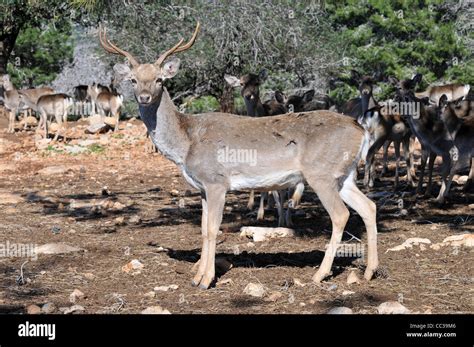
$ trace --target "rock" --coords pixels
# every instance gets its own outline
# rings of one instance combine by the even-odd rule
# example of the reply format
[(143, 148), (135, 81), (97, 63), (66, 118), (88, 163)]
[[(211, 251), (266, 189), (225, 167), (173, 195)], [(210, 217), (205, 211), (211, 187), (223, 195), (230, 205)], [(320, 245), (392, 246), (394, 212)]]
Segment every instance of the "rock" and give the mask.
[(26, 123), (26, 125), (32, 127), (37, 125), (38, 124), (38, 120), (34, 117), (33, 116), (29, 116), (25, 118), (19, 123), (23, 125)]
[(65, 151), (70, 154), (78, 154), (83, 153), (87, 151), (87, 148), (76, 145), (66, 145), (64, 148)]
[(122, 271), (128, 273), (133, 270), (137, 271), (139, 272), (142, 268), (143, 270), (144, 266), (139, 260), (135, 259), (134, 259), (122, 267)]
[(85, 278), (89, 280), (91, 280), (95, 279), (95, 275), (92, 273), (85, 273), (83, 274), (84, 278)]
[(444, 239), (442, 243), (446, 244), (450, 244), (452, 246), (457, 246), (474, 247), (474, 234), (459, 234), (461, 235), (456, 235), (450, 236)]
[(40, 314), (41, 312), (41, 308), (37, 305), (33, 304), (26, 307), (27, 314)]
[(186, 206), (185, 200), (182, 198), (180, 198), (178, 202), (178, 206), (180, 209), (184, 209)]
[(234, 285), (234, 281), (230, 278), (226, 278), (228, 279), (219, 280), (216, 285), (217, 286), (230, 285), (230, 286)]
[(469, 204), (468, 207), (472, 210), (474, 210), (474, 202), (473, 204)]
[(442, 247), (438, 244), (434, 244), (429, 247), (434, 250), (438, 250)]
[(118, 226), (125, 225), (125, 218), (124, 216), (120, 216), (114, 219), (114, 224)]
[(354, 291), (344, 290), (342, 293), (343, 296), (346, 296), (351, 295), (356, 293)]
[(0, 192), (0, 205), (15, 204), (17, 204), (23, 202), (24, 200), (21, 196), (16, 194), (5, 192)]
[(141, 219), (140, 216), (136, 215), (134, 215), (130, 217), (129, 222), (131, 224), (139, 224), (141, 223)]
[(75, 290), (70, 294), (69, 299), (70, 302), (75, 304), (78, 299), (83, 299), (85, 297), (83, 292), (77, 289), (73, 289)]
[(45, 244), (37, 247), (36, 249), (36, 253), (39, 254), (63, 254), (75, 252), (83, 251), (83, 249), (65, 244), (66, 243), (48, 243), (50, 244)]
[(280, 292), (276, 291), (272, 291), (265, 299), (265, 301), (271, 302), (275, 302), (279, 299), (283, 297), (283, 294)]
[(355, 284), (360, 284), (361, 281), (360, 280), (355, 271), (351, 271), (348, 276), (347, 279), (347, 284), (352, 284), (357, 283)]
[(294, 237), (295, 235), (294, 230), (292, 229), (280, 227), (276, 228), (256, 227), (242, 227), (241, 230), (240, 236), (243, 237), (253, 238), (253, 242), (261, 242), (267, 240), (271, 238), (275, 238)]
[(326, 289), (329, 291), (333, 291), (337, 289), (338, 288), (337, 284), (332, 284)]
[(173, 189), (170, 191), (170, 195), (173, 196), (179, 196), (179, 191), (175, 189)]
[(248, 283), (246, 287), (244, 289), (243, 293), (251, 296), (256, 297), (262, 298), (265, 294), (265, 290), (262, 284), (250, 283)]
[(117, 201), (118, 202), (113, 203), (112, 209), (118, 211), (124, 210), (123, 209), (127, 206), (123, 204)]
[(85, 308), (83, 306), (79, 305), (74, 305), (72, 306), (64, 309), (63, 312), (65, 314), (77, 313), (84, 312), (85, 310)]
[(152, 307), (148, 307), (142, 311), (141, 310), (141, 314), (171, 314), (168, 310), (164, 309), (160, 306), (150, 306)]
[(335, 307), (331, 309), (326, 313), (329, 314), (353, 314), (353, 310), (347, 307)]
[(114, 117), (105, 117), (104, 119), (104, 123), (106, 124), (112, 128), (114, 128), (117, 122), (116, 118)]
[(430, 240), (426, 238), (410, 238), (406, 240), (402, 243), (403, 244), (394, 247), (387, 250), (386, 253), (390, 251), (398, 251), (413, 247), (415, 244), (415, 246), (421, 244), (431, 244)]
[(397, 301), (389, 301), (383, 303), (379, 305), (377, 309), (379, 314), (409, 314), (410, 312), (411, 311)]
[(179, 288), (179, 286), (174, 284), (172, 285), (164, 286), (160, 286), (154, 287), (154, 291), (156, 292), (159, 291), (166, 292), (171, 290), (175, 290)]
[(304, 287), (305, 285), (300, 279), (296, 278), (294, 278), (293, 281), (294, 285), (301, 287)]
[(156, 295), (157, 294), (153, 291), (151, 291), (144, 294), (144, 296), (148, 298), (154, 298)]
[(110, 126), (104, 123), (100, 123), (96, 124), (92, 124), (88, 126), (85, 130), (85, 133), (88, 134), (94, 134), (103, 133), (107, 132), (110, 128)]
[(56, 310), (56, 306), (54, 305), (55, 304), (50, 302), (45, 304), (41, 307), (41, 312), (47, 314), (51, 314), (55, 312)]
[(60, 175), (64, 174), (70, 170), (71, 169), (69, 169), (62, 165), (58, 165), (60, 166), (54, 166), (46, 167), (38, 171), (38, 174), (45, 175)]

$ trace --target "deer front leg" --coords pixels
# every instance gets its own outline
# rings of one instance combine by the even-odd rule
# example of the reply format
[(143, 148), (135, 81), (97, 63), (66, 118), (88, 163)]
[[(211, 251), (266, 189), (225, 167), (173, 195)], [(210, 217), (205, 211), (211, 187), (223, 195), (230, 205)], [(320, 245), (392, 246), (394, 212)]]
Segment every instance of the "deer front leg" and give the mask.
[(201, 222), (202, 242), (201, 257), (197, 264), (199, 264), (197, 272), (192, 281), (192, 286), (198, 286), (201, 280), (204, 275), (206, 268), (208, 252), (208, 208), (207, 199), (205, 193), (202, 193), (202, 218)]
[(14, 133), (15, 131), (15, 125), (16, 109), (11, 109), (9, 113), (9, 122), (8, 133)]
[(116, 111), (114, 116), (115, 118), (115, 123), (114, 132), (118, 131), (119, 129), (119, 124), (120, 112)]
[(472, 183), (474, 179), (474, 158), (471, 158), (471, 163), (470, 170), (467, 181), (466, 182), (463, 187), (463, 190), (467, 191)]
[(389, 141), (385, 141), (383, 147), (383, 168), (381, 174), (382, 176), (386, 174), (388, 170), (388, 149), (390, 145), (390, 143)]
[(414, 176), (415, 176), (412, 172), (413, 157), (410, 150), (410, 138), (406, 138), (408, 139), (404, 139), (402, 143), (403, 147), (404, 155), (406, 163), (407, 177), (408, 183), (413, 187), (417, 186), (416, 185), (414, 181)]
[(420, 194), (423, 186), (424, 176), (425, 170), (429, 152), (427, 150), (423, 149), (422, 150), (421, 159), (420, 170), (420, 174), (418, 183), (416, 191), (416, 194)]
[(249, 196), (249, 200), (247, 206), (248, 209), (251, 210), (253, 209), (255, 201), (255, 194), (254, 190), (251, 190)]
[(449, 192), (450, 187), (455, 171), (455, 165), (453, 165), (450, 158), (445, 156), (443, 159), (442, 185), (436, 201), (439, 204), (443, 204)]
[(374, 184), (373, 179), (375, 168), (372, 168), (372, 167), (374, 163), (375, 155), (385, 141), (385, 137), (381, 137), (375, 141), (370, 147), (367, 154), (365, 167), (364, 180), (364, 185), (367, 187), (373, 187)]
[(270, 196), (270, 194), (266, 192), (262, 192), (260, 196), (260, 200), (259, 207), (257, 214), (257, 220), (262, 220), (264, 219), (265, 205), (264, 207), (265, 202), (265, 198)]
[(399, 174), (400, 156), (400, 142), (398, 141), (394, 141), (395, 150), (396, 160), (396, 164), (395, 181), (394, 185), (395, 187), (395, 191), (398, 187), (399, 181)]
[(208, 210), (207, 227), (207, 255), (204, 260), (205, 266), (203, 275), (199, 283), (199, 288), (203, 289), (207, 289), (213, 281), (215, 277), (215, 262), (216, 242), (217, 236), (222, 219), (225, 202), (226, 188), (221, 185), (213, 185), (206, 187), (206, 198)]
[(428, 180), (428, 185), (426, 190), (425, 193), (426, 196), (431, 196), (432, 182), (432, 177), (433, 169), (436, 157), (436, 153), (432, 151), (429, 152), (428, 175), (429, 175)]

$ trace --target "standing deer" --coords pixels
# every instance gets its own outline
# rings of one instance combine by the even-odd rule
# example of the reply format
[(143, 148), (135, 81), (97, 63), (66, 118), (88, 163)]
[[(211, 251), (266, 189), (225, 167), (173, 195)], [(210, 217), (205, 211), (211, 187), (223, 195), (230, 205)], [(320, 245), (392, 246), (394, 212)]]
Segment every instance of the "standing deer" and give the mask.
[(4, 92), (4, 107), (8, 110), (9, 116), (9, 120), (7, 132), (10, 133), (15, 133), (15, 123), (16, 113), (18, 109), (19, 111), (21, 101), (18, 91), (10, 80), (10, 76), (6, 74), (2, 76), (2, 81)]
[[(192, 281), (193, 285), (205, 289), (209, 287), (215, 278), (216, 239), (222, 220), (226, 194), (229, 190), (252, 189), (275, 190), (285, 189), (306, 180), (316, 193), (332, 221), (332, 235), (322, 263), (313, 280), (318, 283), (330, 274), (333, 261), (350, 213), (344, 202), (354, 209), (364, 220), (368, 238), (368, 264), (364, 274), (367, 280), (371, 279), (378, 265), (377, 246), (376, 205), (357, 188), (354, 177), (354, 171), (359, 159), (364, 139), (364, 131), (350, 118), (328, 111), (318, 111), (288, 114), (271, 117), (243, 117), (226, 113), (215, 112), (196, 115), (187, 115), (178, 111), (163, 83), (177, 74), (181, 61), (177, 58), (165, 60), (174, 54), (188, 50), (195, 42), (199, 29), (199, 22), (190, 41), (183, 45), (183, 38), (174, 46), (165, 52), (152, 64), (141, 64), (129, 53), (112, 44), (107, 38), (105, 29), (100, 28), (99, 34), (102, 47), (108, 52), (125, 56), (131, 65), (117, 64), (114, 68), (117, 73), (132, 83), (141, 118), (145, 124), (152, 139), (161, 152), (178, 166), (187, 182), (202, 193), (202, 249), (198, 270)], [(224, 161), (219, 160), (221, 151), (227, 148), (250, 148), (257, 150), (258, 156), (255, 167), (246, 162)]]
[[(414, 91), (417, 84), (421, 81), (422, 75), (418, 74), (411, 79), (404, 80), (398, 83), (397, 96), (397, 101), (407, 102), (419, 105), (419, 114), (407, 113), (407, 120), (413, 132), (417, 137), (424, 148), (442, 157), (443, 162), (441, 170), (442, 172), (442, 185), (436, 201), (443, 204), (448, 194), (453, 176), (458, 170), (471, 165), (471, 171), (470, 175), (472, 179), (472, 158), (474, 155), (474, 118), (470, 117), (460, 119), (454, 110), (455, 108), (455, 103), (449, 103), (445, 105), (440, 119), (438, 118), (433, 119), (427, 111), (423, 103), (420, 99), (416, 97)], [(469, 110), (470, 105), (460, 106), (460, 109)], [(447, 96), (440, 97), (442, 102), (446, 102)], [(422, 171), (425, 164), (422, 157)], [(465, 100), (466, 104), (472, 101)]]
[(53, 115), (58, 125), (58, 129), (53, 140), (53, 142), (57, 141), (61, 131), (63, 131), (64, 125), (67, 121), (67, 115), (69, 110), (73, 105), (73, 99), (65, 94), (52, 94), (48, 95), (44, 95), (40, 97), (37, 103), (37, 108), (40, 113), (40, 121), (38, 125), (38, 129), (39, 131), (43, 125), (44, 129), (44, 138), (48, 138), (48, 117)]
[(442, 85), (434, 86), (430, 86), (426, 91), (415, 93), (415, 96), (420, 99), (424, 98), (424, 97), (428, 98), (431, 102), (435, 104), (439, 104), (439, 101), (442, 95), (446, 95), (447, 100), (453, 100), (458, 99), (464, 97), (469, 93), (470, 89), (470, 85), (466, 84), (456, 83), (451, 84)]
[(100, 111), (99, 110), (97, 104), (97, 99), (98, 95), (102, 92), (110, 92), (110, 88), (101, 84), (97, 84), (94, 82), (93, 84), (88, 86), (87, 91), (87, 96), (90, 100), (91, 101), (91, 105), (92, 113), (95, 114)]
[[(283, 94), (278, 91), (275, 92), (274, 99), (262, 103), (260, 99), (260, 85), (267, 79), (268, 74), (266, 69), (262, 69), (258, 75), (249, 73), (238, 78), (230, 75), (224, 75), (226, 82), (234, 88), (241, 87), (241, 94), (245, 103), (247, 111), (247, 115), (252, 117), (273, 116), (287, 113)], [(291, 212), (289, 207), (284, 217), (283, 209), (285, 192), (272, 191), (262, 193), (260, 200), (259, 208), (257, 214), (257, 220), (262, 220), (264, 217), (264, 203), (266, 198), (269, 198), (271, 192), (276, 204), (279, 218), (278, 226), (291, 226)], [(300, 183), (295, 191), (290, 205), (296, 205), (300, 199), (304, 189), (304, 184)], [(254, 193), (253, 189), (250, 193), (248, 208), (252, 210), (254, 203)]]

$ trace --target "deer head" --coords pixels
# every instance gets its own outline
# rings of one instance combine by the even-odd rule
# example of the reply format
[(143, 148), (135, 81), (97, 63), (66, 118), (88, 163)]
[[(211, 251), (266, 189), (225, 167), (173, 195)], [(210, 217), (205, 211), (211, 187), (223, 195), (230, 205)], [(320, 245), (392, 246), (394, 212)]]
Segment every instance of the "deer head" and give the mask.
[(244, 99), (245, 104), (247, 109), (247, 115), (252, 116), (261, 116), (264, 114), (257, 114), (258, 112), (259, 104), (261, 104), (259, 93), (260, 93), (259, 88), (261, 84), (265, 81), (268, 75), (267, 70), (262, 69), (258, 75), (252, 73), (244, 75), (239, 78), (235, 76), (227, 75), (224, 76), (225, 80), (233, 87), (241, 87), (241, 94)]
[(140, 64), (134, 56), (128, 52), (119, 48), (108, 40), (105, 28), (100, 27), (99, 32), (100, 43), (107, 52), (121, 55), (127, 58), (130, 65), (124, 64), (115, 64), (114, 70), (119, 80), (127, 80), (131, 81), (136, 99), (139, 104), (145, 106), (150, 104), (161, 98), (164, 80), (174, 77), (178, 71), (180, 63), (179, 58), (173, 58), (166, 62), (164, 61), (173, 54), (184, 51), (190, 48), (194, 43), (200, 28), (200, 23), (198, 22), (192, 38), (185, 44), (183, 44), (184, 39), (180, 39), (177, 44), (165, 52), (152, 64)]

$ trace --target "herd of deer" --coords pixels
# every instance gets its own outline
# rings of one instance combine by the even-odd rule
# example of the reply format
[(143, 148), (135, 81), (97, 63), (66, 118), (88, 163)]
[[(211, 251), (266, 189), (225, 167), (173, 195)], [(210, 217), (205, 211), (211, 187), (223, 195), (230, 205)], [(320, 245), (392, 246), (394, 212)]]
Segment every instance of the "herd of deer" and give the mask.
[[(45, 87), (19, 90), (15, 88), (8, 74), (1, 76), (1, 84), (4, 90), (3, 103), (8, 115), (9, 122), (7, 131), (10, 133), (15, 133), (15, 122), (17, 113), (22, 112), (26, 115), (31, 115), (33, 111), (39, 114), (39, 120), (37, 130), (44, 129), (44, 137), (48, 138), (48, 119), (53, 117), (58, 125), (58, 129), (52, 141), (56, 141), (60, 135), (64, 136), (63, 130), (69, 114), (89, 115), (99, 113), (102, 118), (109, 114), (115, 118), (115, 130), (118, 129), (120, 110), (123, 103), (123, 96), (119, 94), (115, 88), (113, 80), (109, 87), (99, 84), (94, 83), (91, 85), (81, 85), (74, 87), (74, 98), (62, 93), (56, 93), (53, 88)], [(26, 130), (27, 124), (26, 119), (24, 119), (24, 127)]]
[[(303, 95), (288, 97), (277, 91), (273, 100), (262, 103), (258, 88), (268, 75), (264, 72), (239, 77), (225, 75), (225, 79), (232, 87), (240, 87), (248, 117), (216, 112), (194, 115), (182, 114), (173, 103), (164, 84), (165, 80), (173, 78), (179, 70), (180, 60), (170, 56), (191, 48), (195, 41), (200, 27), (199, 22), (191, 39), (185, 45), (183, 39), (160, 56), (156, 62), (142, 64), (130, 53), (118, 47), (108, 40), (105, 28), (99, 30), (100, 43), (107, 52), (124, 56), (130, 64), (115, 64), (114, 69), (117, 80), (131, 81), (139, 109), (139, 114), (153, 143), (163, 155), (178, 166), (187, 182), (201, 192), (202, 206), (202, 252), (192, 284), (204, 289), (209, 287), (215, 278), (216, 239), (222, 219), (226, 194), (229, 190), (246, 190), (272, 194), (278, 207), (280, 224), (289, 223), (289, 218), (283, 218), (283, 196), (288, 194), (288, 206), (293, 207), (299, 202), (306, 182), (314, 191), (331, 218), (332, 235), (323, 260), (313, 279), (317, 283), (330, 275), (333, 261), (349, 216), (347, 205), (352, 208), (362, 217), (367, 232), (368, 252), (367, 265), (364, 277), (370, 281), (378, 267), (376, 205), (360, 191), (356, 184), (357, 172), (360, 161), (365, 161), (365, 185), (372, 186), (375, 172), (374, 157), (380, 147), (384, 146), (384, 172), (387, 168), (387, 151), (390, 143), (394, 143), (396, 158), (395, 186), (399, 184), (400, 145), (403, 145), (409, 185), (415, 185), (413, 142), (417, 138), (422, 148), (421, 168), (417, 192), (422, 188), (425, 167), (429, 157), (429, 181), (427, 192), (431, 190), (432, 172), (436, 156), (441, 156), (443, 161), (441, 170), (442, 186), (436, 201), (443, 202), (447, 195), (455, 172), (470, 166), (468, 185), (473, 179), (474, 133), (474, 100), (467, 85), (455, 84), (431, 87), (425, 93), (415, 93), (415, 89), (421, 80), (421, 75), (402, 81), (389, 78), (396, 90), (393, 100), (382, 103), (376, 102), (372, 93), (375, 82), (371, 77), (359, 76), (360, 97), (350, 100), (338, 110), (328, 98), (319, 96), (314, 101), (314, 92), (308, 92)], [(255, 150), (258, 158), (254, 166), (247, 162), (219, 160), (218, 152), (228, 148)], [(263, 197), (260, 203), (259, 218), (263, 217)], [(36, 105), (42, 104), (42, 96)], [(253, 194), (249, 205), (253, 204)]]

